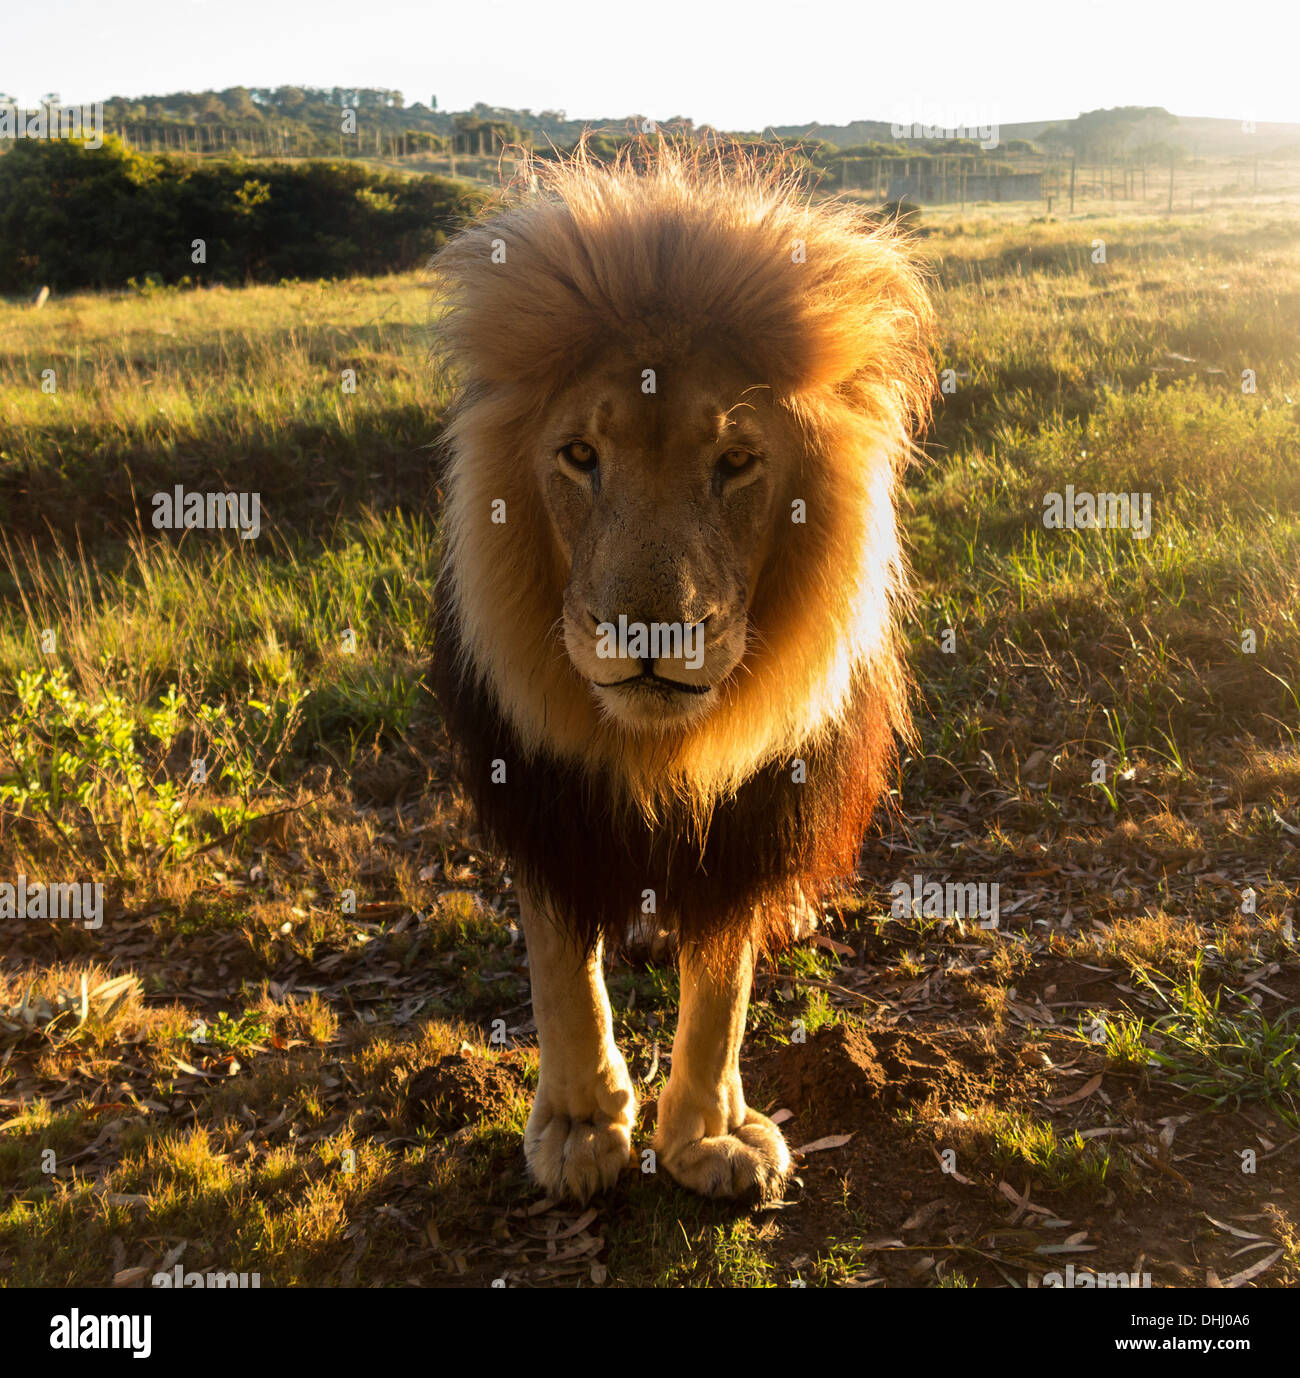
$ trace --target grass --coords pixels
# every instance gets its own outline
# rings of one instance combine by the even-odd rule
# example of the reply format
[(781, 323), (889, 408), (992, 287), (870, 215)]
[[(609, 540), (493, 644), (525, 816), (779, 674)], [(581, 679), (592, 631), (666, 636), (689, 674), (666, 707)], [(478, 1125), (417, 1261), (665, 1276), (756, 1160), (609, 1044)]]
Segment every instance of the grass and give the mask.
[[(854, 955), (810, 944), (760, 972), (749, 1026), (758, 1102), (777, 1109), (766, 1075), (798, 1029), (816, 1046), (837, 1027), (980, 1031), (998, 1064), (873, 1122), (848, 1148), (809, 1155), (798, 1207), (754, 1216), (696, 1199), (636, 1169), (595, 1217), (538, 1208), (521, 1170), (520, 1137), (537, 1064), (510, 874), (465, 829), (446, 781), (445, 743), (423, 685), (439, 530), (432, 453), (448, 397), (426, 358), (431, 303), (416, 276), (206, 292), (146, 291), (0, 307), (0, 500), (9, 512), (0, 587), (0, 874), (105, 882), (104, 927), (0, 917), (0, 1282), (106, 1283), (177, 1255), (188, 1269), (259, 1271), (267, 1284), (546, 1282), (563, 1285), (1001, 1285), (1044, 1241), (1006, 1243), (1004, 1182), (1048, 1196), (1053, 1210), (1105, 1220), (1113, 1197), (1160, 1238), (1194, 1238), (1203, 1225), (1179, 1185), (1228, 1122), (1280, 1146), (1295, 1119), (1300, 728), (1300, 209), (1282, 197), (1167, 215), (1117, 214), (1107, 205), (1052, 219), (1006, 206), (926, 216), (947, 391), (924, 464), (908, 475), (903, 516), (919, 593), (908, 628), (922, 736), (836, 931)], [(611, 970), (617, 1032), (647, 1103), (662, 1088), (678, 991), (670, 963)], [(456, 1131), (414, 1122), (403, 1090), (414, 1073), (468, 1047), (496, 1065), (502, 1093)], [(1001, 927), (889, 919), (889, 881), (916, 872), (1001, 883)], [(176, 485), (262, 493), (262, 534), (154, 531), (150, 497)], [(1044, 528), (1044, 498), (1070, 483), (1079, 491), (1150, 493), (1152, 533)], [(1294, 1172), (1267, 1180), (1284, 1262), (1261, 1282), (1296, 1279)], [(1159, 1117), (1184, 1116), (1190, 1158), (1169, 1157), (1149, 1136)], [(934, 1194), (951, 1212), (943, 1229), (901, 1224)], [(931, 1148), (953, 1147), (966, 1185), (936, 1176)], [(1208, 1174), (1195, 1199), (1223, 1220)], [(1104, 1092), (1060, 1104), (1097, 1072)]]
[(0, 306), (7, 339), (0, 375), (0, 491), (16, 516), (11, 528), (46, 539), (51, 531), (70, 541), (114, 523), (123, 533), (151, 523), (153, 509), (146, 496), (175, 487), (263, 493), (265, 519), (287, 533), (328, 530), (341, 514), (409, 492), (431, 493), (428, 447), (444, 397), (426, 357), (432, 300), (416, 274), (384, 278), (244, 288), (79, 295), (51, 302), (39, 315), (15, 306)]
[(1166, 1012), (1151, 1020), (1123, 1016), (1105, 1031), (1109, 1056), (1122, 1063), (1145, 1062), (1161, 1070), (1174, 1085), (1212, 1102), (1216, 1108), (1235, 1107), (1254, 1101), (1265, 1103), (1288, 1123), (1300, 1128), (1300, 1031), (1296, 1018), (1300, 1009), (1289, 1008), (1270, 1020), (1253, 1002), (1221, 987), (1210, 994), (1202, 985), (1203, 954), (1197, 950), (1179, 978), (1160, 982), (1143, 969), (1137, 972), (1140, 983), (1155, 996)]
[(1015, 1170), (1028, 1168), (1035, 1184), (1045, 1192), (1077, 1191), (1084, 1199), (1098, 1199), (1124, 1174), (1124, 1168), (1104, 1142), (1084, 1139), (1077, 1133), (1061, 1135), (1050, 1121), (1038, 1120), (1018, 1110), (1001, 1110), (986, 1104), (957, 1112), (946, 1127), (946, 1142), (956, 1146), (960, 1159), (968, 1153), (977, 1158), (986, 1156), (1004, 1177), (1021, 1177)]

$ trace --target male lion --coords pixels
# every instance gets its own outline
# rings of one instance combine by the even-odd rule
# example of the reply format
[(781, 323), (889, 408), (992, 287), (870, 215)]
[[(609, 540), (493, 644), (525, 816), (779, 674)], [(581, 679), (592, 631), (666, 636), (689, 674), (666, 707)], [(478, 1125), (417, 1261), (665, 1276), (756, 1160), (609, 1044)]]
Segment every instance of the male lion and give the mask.
[(661, 145), (601, 166), (582, 155), (532, 172), (527, 190), (450, 242), (434, 262), (448, 305), (440, 341), (462, 384), (447, 431), (443, 565), (439, 583), (435, 677), (460, 776), (486, 834), (515, 864), (542, 1061), (524, 1149), (534, 1179), (552, 1195), (583, 1199), (613, 1183), (628, 1162), (638, 1101), (612, 1032), (601, 950), (647, 912), (676, 932), (682, 1005), (654, 1140), (659, 1162), (682, 1184), (707, 1195), (770, 1198), (783, 1189), (791, 1157), (776, 1125), (746, 1105), (738, 1067), (755, 954), (789, 939), (790, 915), (850, 875), (908, 715), (893, 613), (905, 580), (896, 531), (894, 489), (932, 394), (929, 303), (898, 235), (842, 205), (811, 201), (795, 179), (738, 153), (708, 156)]

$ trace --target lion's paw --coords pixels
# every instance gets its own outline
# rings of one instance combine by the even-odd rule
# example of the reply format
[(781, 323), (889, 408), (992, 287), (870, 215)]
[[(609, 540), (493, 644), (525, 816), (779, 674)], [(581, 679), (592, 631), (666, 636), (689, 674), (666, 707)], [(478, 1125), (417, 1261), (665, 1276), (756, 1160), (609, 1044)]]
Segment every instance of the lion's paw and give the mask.
[(525, 1155), (532, 1177), (551, 1197), (584, 1203), (594, 1194), (613, 1185), (630, 1160), (632, 1122), (635, 1115), (635, 1101), (629, 1091), (626, 1104), (609, 1114), (600, 1109), (584, 1118), (573, 1117), (538, 1100), (529, 1119), (525, 1135)]
[(792, 1170), (791, 1156), (781, 1132), (769, 1118), (749, 1108), (743, 1123), (725, 1135), (703, 1137), (681, 1145), (661, 1149), (661, 1161), (668, 1172), (682, 1185), (705, 1196), (764, 1202), (780, 1199)]

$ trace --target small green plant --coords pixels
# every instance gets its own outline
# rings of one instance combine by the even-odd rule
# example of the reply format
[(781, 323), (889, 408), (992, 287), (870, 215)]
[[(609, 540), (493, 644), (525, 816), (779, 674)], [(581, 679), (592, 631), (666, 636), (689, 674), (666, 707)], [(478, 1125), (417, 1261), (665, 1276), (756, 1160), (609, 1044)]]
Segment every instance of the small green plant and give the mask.
[(213, 1024), (198, 1026), (191, 1036), (193, 1042), (214, 1046), (228, 1053), (242, 1052), (263, 1046), (271, 1035), (270, 1027), (265, 1016), (257, 1011), (248, 1011), (234, 1020), (227, 1012), (221, 1011)]
[(1267, 1019), (1251, 1001), (1236, 995), (1239, 1004), (1232, 1010), (1224, 1007), (1224, 987), (1209, 996), (1201, 985), (1203, 955), (1198, 952), (1183, 980), (1172, 981), (1167, 995), (1147, 971), (1135, 972), (1136, 977), (1169, 1011), (1151, 1022), (1149, 1060), (1166, 1072), (1172, 1082), (1191, 1094), (1211, 1100), (1217, 1108), (1235, 1108), (1252, 1101), (1263, 1102), (1292, 1124), (1300, 1125), (1300, 1032), (1295, 1025), (1296, 1009), (1289, 1009), (1274, 1020)]
[(1001, 1117), (994, 1135), (995, 1153), (1003, 1167), (1008, 1167), (1017, 1162), (1025, 1163), (1038, 1174), (1049, 1188), (1089, 1187), (1098, 1190), (1104, 1187), (1112, 1167), (1111, 1156), (1106, 1146), (1095, 1141), (1085, 1141), (1078, 1131), (1061, 1138), (1049, 1121), (1038, 1122), (1018, 1113), (1007, 1113)]
[(1126, 1015), (1116, 1016), (1110, 1012), (1095, 1011), (1080, 1019), (1079, 1034), (1089, 1042), (1103, 1047), (1109, 1064), (1116, 1069), (1141, 1068), (1149, 1063), (1152, 1055), (1145, 1036), (1146, 1021)]
[[(104, 866), (119, 879), (141, 862), (149, 871), (191, 855), (210, 840), (240, 831), (256, 818), (257, 797), (270, 788), (272, 771), (292, 740), (306, 694), (285, 680), (270, 702), (249, 698), (237, 720), (228, 705), (196, 704), (173, 683), (155, 707), (130, 705), (123, 694), (106, 685), (91, 699), (77, 691), (64, 671), (22, 671), (14, 681), (12, 709), (0, 718), (0, 801), (30, 823), (42, 825), (47, 837), (83, 866)], [(211, 787), (218, 781), (234, 792), (218, 798)]]
[(1128, 1163), (1097, 1139), (1085, 1140), (1078, 1131), (1062, 1136), (1050, 1121), (1037, 1119), (1019, 1109), (1001, 1109), (986, 1103), (958, 1113), (959, 1118), (948, 1121), (949, 1131), (989, 1154), (997, 1171), (1005, 1176), (1013, 1168), (1027, 1167), (1046, 1190), (1080, 1190), (1091, 1196), (1100, 1196), (1123, 1179)]
[(840, 1017), (840, 1013), (831, 1002), (828, 992), (821, 990), (811, 990), (808, 995), (803, 1015), (803, 1020), (806, 1032), (810, 1034), (836, 1023)]

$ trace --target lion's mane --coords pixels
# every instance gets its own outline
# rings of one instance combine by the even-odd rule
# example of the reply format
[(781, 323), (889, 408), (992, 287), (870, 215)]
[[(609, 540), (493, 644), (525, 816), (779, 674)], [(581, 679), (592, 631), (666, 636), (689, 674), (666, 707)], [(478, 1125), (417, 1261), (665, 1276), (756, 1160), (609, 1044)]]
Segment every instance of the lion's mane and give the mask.
[[(801, 894), (815, 902), (855, 869), (863, 834), (888, 778), (897, 736), (908, 731), (907, 687), (894, 620), (906, 584), (895, 521), (895, 488), (932, 395), (931, 315), (921, 278), (897, 232), (840, 203), (811, 200), (793, 175), (741, 151), (699, 152), (661, 144), (601, 165), (584, 156), (529, 166), (505, 204), (452, 240), (434, 262), (446, 308), (437, 332), (460, 390), (445, 435), (443, 558), (437, 601), (434, 679), (460, 774), (485, 831), (585, 943), (621, 934), (648, 890), (683, 940), (722, 944), (744, 931), (769, 941), (786, 929), (789, 905)], [(566, 572), (534, 481), (529, 437), (548, 399), (598, 361), (622, 358), (640, 368), (678, 368), (721, 345), (767, 386), (803, 436), (805, 523), (779, 517), (774, 552), (751, 596), (749, 648), (723, 699), (699, 725), (671, 738), (633, 733), (602, 717), (557, 635)], [(494, 501), (505, 500), (508, 521), (491, 522)]]

